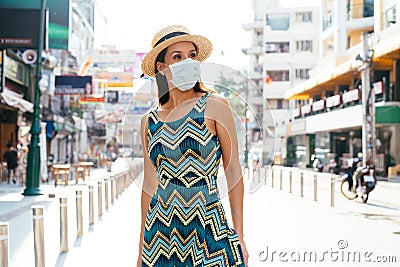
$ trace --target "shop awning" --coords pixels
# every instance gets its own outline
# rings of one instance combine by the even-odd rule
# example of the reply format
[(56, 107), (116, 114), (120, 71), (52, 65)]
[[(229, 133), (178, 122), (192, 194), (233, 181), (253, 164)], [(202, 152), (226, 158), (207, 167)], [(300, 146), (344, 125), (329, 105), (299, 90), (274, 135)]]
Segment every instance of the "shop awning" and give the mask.
[(33, 103), (30, 102), (23, 99), (22, 99), (21, 95), (18, 94), (5, 88), (1, 94), (1, 97), (4, 102), (5, 103), (10, 106), (17, 108), (23, 111), (24, 112), (28, 112), (32, 113), (33, 111)]
[[(308, 80), (292, 88), (285, 93), (285, 99), (291, 99), (304, 100), (309, 99), (312, 92), (318, 90), (319, 87), (333, 83), (343, 79), (350, 78), (354, 70), (360, 68), (363, 62), (352, 59), (338, 65), (334, 69), (319, 76)], [(400, 58), (399, 50), (400, 51), (400, 24), (396, 24), (380, 32), (377, 36), (372, 37), (374, 45), (372, 48), (374, 51), (373, 59), (377, 68), (379, 64), (385, 64), (385, 60), (388, 59)]]

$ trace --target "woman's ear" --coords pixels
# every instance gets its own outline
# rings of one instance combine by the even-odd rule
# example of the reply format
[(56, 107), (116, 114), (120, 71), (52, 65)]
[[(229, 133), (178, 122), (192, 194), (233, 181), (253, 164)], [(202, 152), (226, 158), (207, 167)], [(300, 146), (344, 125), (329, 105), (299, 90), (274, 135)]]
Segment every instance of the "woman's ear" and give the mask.
[(160, 72), (166, 68), (165, 63), (159, 62), (157, 62), (156, 65), (157, 71)]

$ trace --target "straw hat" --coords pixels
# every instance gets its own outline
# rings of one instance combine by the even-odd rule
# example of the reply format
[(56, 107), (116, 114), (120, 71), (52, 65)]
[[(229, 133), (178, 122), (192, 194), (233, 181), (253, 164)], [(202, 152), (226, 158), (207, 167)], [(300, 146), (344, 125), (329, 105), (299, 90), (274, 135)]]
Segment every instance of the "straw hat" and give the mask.
[(212, 45), (210, 41), (206, 38), (202, 36), (198, 35), (192, 35), (187, 27), (179, 25), (172, 25), (163, 29), (157, 33), (154, 37), (152, 41), (152, 50), (144, 57), (142, 61), (141, 68), (144, 74), (145, 75), (153, 77), (155, 76), (155, 61), (159, 53), (166, 48), (171, 45), (178, 42), (187, 41), (194, 43), (197, 47), (198, 51), (196, 59), (200, 61), (203, 61), (210, 56), (212, 49)]

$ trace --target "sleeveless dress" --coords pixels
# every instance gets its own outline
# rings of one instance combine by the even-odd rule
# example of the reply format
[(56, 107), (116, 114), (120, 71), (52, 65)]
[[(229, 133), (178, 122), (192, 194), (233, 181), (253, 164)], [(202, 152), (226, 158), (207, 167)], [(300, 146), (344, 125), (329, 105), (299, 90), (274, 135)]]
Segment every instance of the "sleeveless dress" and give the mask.
[(209, 131), (205, 124), (204, 111), (207, 99), (212, 92), (206, 92), (196, 103), (193, 109), (182, 118), (171, 122), (159, 121), (157, 109), (150, 110), (148, 120), (148, 148), (150, 159), (155, 166), (158, 183), (158, 188), (152, 198), (146, 216), (142, 254), (142, 266), (217, 266), (221, 267), (244, 266), (242, 251), (236, 231), (228, 226), (226, 215), (220, 200), (216, 181), (221, 155), (221, 150), (218, 137)]

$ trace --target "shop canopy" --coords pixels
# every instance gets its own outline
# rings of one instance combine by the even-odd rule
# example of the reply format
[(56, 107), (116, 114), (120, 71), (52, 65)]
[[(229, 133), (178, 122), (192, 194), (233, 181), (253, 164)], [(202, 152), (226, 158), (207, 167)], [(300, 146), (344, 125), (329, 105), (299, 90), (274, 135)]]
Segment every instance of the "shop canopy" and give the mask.
[[(354, 70), (358, 70), (361, 66), (363, 62), (357, 61), (354, 57), (343, 63), (338, 65), (331, 70), (321, 74), (293, 87), (285, 93), (285, 99), (308, 100), (312, 94), (320, 91), (322, 87), (334, 84), (338, 84), (342, 81), (347, 80), (352, 78), (354, 74)], [(375, 64), (375, 68), (383, 67), (387, 68), (391, 65), (390, 59), (399, 58), (400, 44), (400, 25), (396, 24), (388, 28), (371, 38), (372, 47), (374, 51), (373, 60)]]
[(0, 93), (2, 101), (8, 105), (21, 110), (24, 112), (28, 112), (32, 113), (34, 104), (30, 102), (23, 99), (22, 96), (12, 91), (5, 88), (3, 92)]

